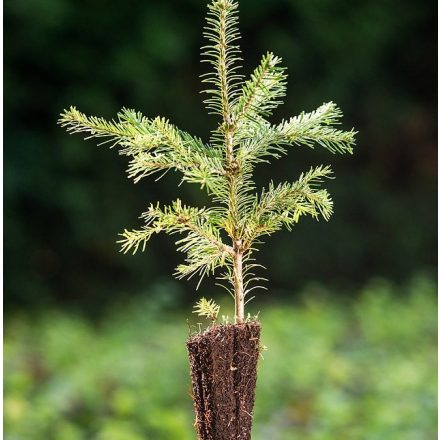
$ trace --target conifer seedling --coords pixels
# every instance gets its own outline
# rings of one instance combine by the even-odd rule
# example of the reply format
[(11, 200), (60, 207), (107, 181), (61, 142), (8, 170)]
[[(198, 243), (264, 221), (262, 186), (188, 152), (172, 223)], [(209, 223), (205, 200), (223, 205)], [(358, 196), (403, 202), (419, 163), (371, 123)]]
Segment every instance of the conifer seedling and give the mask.
[[(191, 207), (177, 199), (169, 205), (151, 204), (142, 216), (143, 224), (136, 229), (123, 231), (120, 241), (122, 252), (144, 251), (149, 240), (157, 233), (180, 234), (176, 243), (178, 250), (186, 254), (186, 260), (175, 269), (178, 278), (197, 276), (200, 280), (214, 273), (226, 285), (235, 300), (235, 325), (246, 325), (245, 304), (257, 278), (253, 275), (256, 264), (253, 255), (261, 240), (284, 227), (290, 230), (305, 215), (328, 220), (333, 212), (333, 202), (327, 190), (321, 187), (324, 180), (332, 177), (331, 166), (317, 166), (304, 171), (295, 182), (269, 183), (267, 187), (258, 191), (252, 177), (257, 165), (283, 156), (291, 149), (303, 147), (321, 147), (332, 153), (352, 153), (356, 133), (354, 129), (346, 131), (336, 128), (343, 114), (334, 102), (325, 103), (313, 111), (274, 123), (269, 120), (273, 110), (281, 104), (286, 92), (286, 70), (281, 65), (281, 59), (270, 52), (263, 56), (260, 63), (246, 81), (241, 74), (238, 21), (238, 3), (233, 0), (213, 0), (208, 6), (207, 24), (203, 32), (208, 44), (202, 48), (203, 60), (209, 72), (202, 76), (202, 83), (206, 86), (204, 102), (208, 111), (218, 116), (219, 121), (207, 142), (178, 128), (162, 117), (151, 118), (133, 110), (123, 108), (115, 120), (108, 121), (98, 117), (89, 117), (72, 107), (61, 114), (59, 123), (71, 133), (86, 133), (89, 138), (97, 138), (129, 158), (128, 175), (135, 183), (156, 173), (163, 174), (170, 170), (178, 170), (184, 182), (198, 184), (212, 199), (212, 207)], [(224, 416), (212, 401), (211, 410), (204, 408), (197, 413), (199, 438), (251, 438), (250, 429), (240, 422), (240, 411), (229, 416), (236, 422), (229, 421), (223, 437), (211, 433), (219, 431)], [(232, 391), (238, 403), (245, 402), (239, 381), (245, 376), (243, 370), (237, 377), (236, 366), (231, 366), (235, 387)], [(219, 313), (215, 303), (203, 300), (195, 308), (211, 319)], [(210, 412), (209, 420), (199, 420)], [(203, 391), (195, 389), (195, 397)], [(249, 408), (252, 413), (253, 394)], [(234, 353), (231, 362), (235, 363)]]

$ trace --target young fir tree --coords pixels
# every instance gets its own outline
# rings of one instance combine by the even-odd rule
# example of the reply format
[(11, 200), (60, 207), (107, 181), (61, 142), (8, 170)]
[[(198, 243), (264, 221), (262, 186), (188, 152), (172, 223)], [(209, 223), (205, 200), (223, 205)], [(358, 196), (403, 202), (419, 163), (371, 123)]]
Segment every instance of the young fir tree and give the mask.
[[(261, 238), (285, 227), (290, 230), (304, 214), (328, 220), (332, 213), (333, 204), (328, 192), (320, 186), (323, 180), (333, 175), (330, 166), (319, 166), (302, 173), (294, 183), (272, 183), (257, 193), (252, 175), (257, 164), (281, 157), (292, 147), (322, 147), (333, 153), (352, 153), (356, 132), (337, 129), (342, 113), (333, 102), (325, 103), (314, 111), (272, 124), (268, 119), (274, 109), (281, 104), (286, 91), (286, 71), (280, 64), (282, 59), (269, 52), (263, 56), (259, 65), (245, 82), (240, 72), (240, 59), (237, 2), (232, 0), (213, 0), (210, 5), (204, 35), (209, 42), (203, 49), (203, 61), (209, 65), (209, 72), (203, 76), (208, 111), (219, 116), (219, 122), (208, 143), (179, 129), (162, 117), (149, 118), (134, 110), (124, 109), (111, 122), (97, 117), (89, 117), (72, 107), (62, 113), (59, 123), (71, 133), (88, 133), (88, 138), (104, 138), (103, 143), (119, 149), (119, 153), (129, 157), (128, 175), (136, 182), (155, 173), (164, 173), (171, 169), (181, 172), (182, 181), (199, 184), (212, 198), (214, 206), (200, 208), (187, 206), (178, 199), (168, 206), (152, 204), (142, 216), (144, 223), (139, 229), (125, 230), (120, 241), (123, 252), (144, 250), (152, 235), (161, 232), (183, 235), (176, 243), (180, 251), (186, 253), (186, 261), (177, 267), (176, 274), (179, 278), (196, 275), (202, 278), (217, 271), (220, 279), (229, 283), (235, 302), (235, 323), (242, 323), (245, 318), (245, 302), (251, 288), (253, 261), (252, 255)], [(209, 314), (207, 310), (199, 303), (199, 312)]]

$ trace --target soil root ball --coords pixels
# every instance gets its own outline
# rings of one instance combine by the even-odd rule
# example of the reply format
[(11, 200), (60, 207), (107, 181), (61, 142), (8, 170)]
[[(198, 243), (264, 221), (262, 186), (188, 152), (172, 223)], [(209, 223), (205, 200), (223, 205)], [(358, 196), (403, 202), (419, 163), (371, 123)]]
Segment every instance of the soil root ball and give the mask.
[(260, 335), (260, 324), (256, 321), (239, 324), (232, 324), (213, 326), (201, 334), (191, 337), (187, 343), (193, 389), (194, 405), (196, 416), (196, 427), (199, 440), (251, 440), (252, 414), (254, 405)]

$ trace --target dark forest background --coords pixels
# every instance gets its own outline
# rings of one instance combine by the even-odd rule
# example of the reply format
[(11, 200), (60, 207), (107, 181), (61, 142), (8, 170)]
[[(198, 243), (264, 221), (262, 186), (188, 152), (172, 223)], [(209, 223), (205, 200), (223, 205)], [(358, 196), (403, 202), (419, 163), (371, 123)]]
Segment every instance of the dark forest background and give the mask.
[[(96, 311), (111, 300), (155, 291), (154, 286), (171, 279), (173, 269), (183, 256), (175, 253), (172, 239), (163, 236), (153, 239), (146, 253), (128, 257), (118, 253), (117, 234), (125, 228), (140, 226), (138, 217), (150, 201), (170, 201), (178, 196), (192, 205), (206, 203), (203, 194), (194, 186), (176, 186), (180, 177), (170, 174), (158, 183), (147, 179), (135, 185), (125, 177), (126, 161), (115, 152), (69, 135), (56, 125), (59, 112), (73, 104), (85, 113), (112, 118), (122, 106), (138, 109), (148, 116), (164, 115), (181, 128), (206, 139), (216, 122), (202, 106), (200, 75), (205, 71), (199, 57), (206, 1), (194, 0), (107, 1), (103, 0), (13, 0), (4, 4), (4, 107), (5, 111), (4, 164), (5, 301), (9, 307), (30, 309), (58, 305)], [(328, 184), (335, 201), (335, 214), (329, 223), (303, 220), (292, 233), (282, 232), (268, 239), (258, 256), (267, 269), (272, 298), (290, 296), (308, 282), (317, 281), (343, 292), (377, 275), (401, 283), (416, 273), (434, 271), (436, 263), (436, 104), (436, 14), (434, 2), (411, 0), (307, 0), (240, 0), (240, 11), (245, 73), (249, 73), (268, 49), (283, 58), (289, 72), (288, 97), (272, 120), (312, 110), (324, 102), (334, 100), (344, 111), (344, 129), (354, 127), (359, 131), (356, 155), (339, 157), (305, 148), (292, 148), (287, 157), (258, 169), (258, 183), (294, 179), (313, 164), (333, 164), (337, 179)], [(193, 302), (195, 282), (180, 283), (178, 288)], [(210, 280), (201, 286), (202, 293), (218, 291)]]

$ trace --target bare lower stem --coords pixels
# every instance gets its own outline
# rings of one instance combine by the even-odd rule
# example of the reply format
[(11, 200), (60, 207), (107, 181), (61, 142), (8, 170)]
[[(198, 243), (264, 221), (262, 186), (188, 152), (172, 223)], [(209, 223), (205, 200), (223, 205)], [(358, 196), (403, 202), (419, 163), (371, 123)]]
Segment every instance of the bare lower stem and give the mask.
[(235, 247), (234, 266), (234, 284), (235, 306), (235, 322), (240, 323), (244, 322), (244, 297), (243, 274), (243, 254), (239, 246), (237, 243)]

